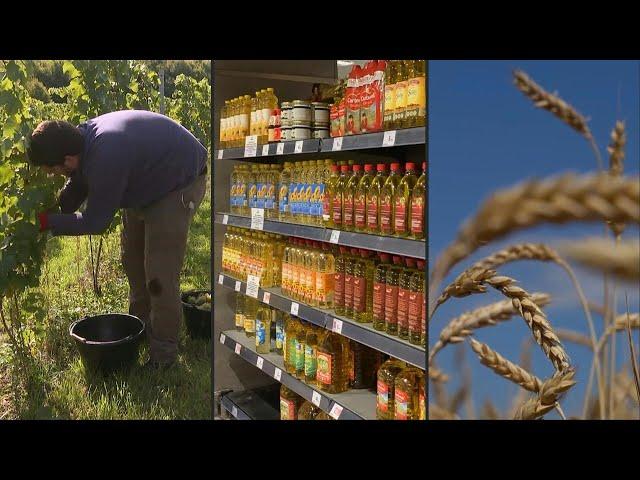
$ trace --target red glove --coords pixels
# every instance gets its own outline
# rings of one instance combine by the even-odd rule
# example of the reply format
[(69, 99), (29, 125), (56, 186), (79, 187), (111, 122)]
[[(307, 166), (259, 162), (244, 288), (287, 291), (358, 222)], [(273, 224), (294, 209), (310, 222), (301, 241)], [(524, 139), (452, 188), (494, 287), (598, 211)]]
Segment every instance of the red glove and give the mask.
[(46, 212), (42, 212), (38, 214), (38, 218), (40, 226), (40, 232), (42, 232), (48, 229), (49, 229), (48, 219), (48, 215)]

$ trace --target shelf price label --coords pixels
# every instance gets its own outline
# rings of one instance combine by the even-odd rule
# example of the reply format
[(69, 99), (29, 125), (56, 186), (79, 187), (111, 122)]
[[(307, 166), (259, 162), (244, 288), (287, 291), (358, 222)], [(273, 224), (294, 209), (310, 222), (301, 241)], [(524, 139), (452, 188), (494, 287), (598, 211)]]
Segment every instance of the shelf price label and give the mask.
[(245, 137), (245, 143), (244, 156), (247, 157), (254, 157), (256, 156), (257, 148), (257, 135), (253, 135)]
[(251, 208), (251, 224), (250, 228), (254, 230), (263, 230), (264, 222), (264, 208)]
[(247, 282), (246, 291), (246, 295), (257, 299), (258, 295), (260, 279), (258, 276), (252, 275), (248, 275)]
[(302, 153), (303, 147), (303, 140), (299, 140), (295, 142), (294, 153), (298, 154), (301, 153)]
[(341, 137), (335, 137), (333, 140), (332, 147), (332, 151), (340, 151), (342, 148), (343, 137), (339, 136)]
[(329, 413), (330, 416), (336, 420), (338, 420), (343, 410), (342, 406), (336, 403), (335, 402)]
[(268, 144), (264, 144), (262, 148), (262, 156), (268, 156), (269, 154), (269, 146)]
[(274, 373), (274, 379), (277, 381), (281, 381), (281, 377), (282, 373), (281, 369), (280, 369), (276, 367)]
[(318, 407), (320, 406), (321, 398), (322, 398), (320, 394), (316, 391), (313, 391), (312, 398), (312, 403)]
[(219, 160), (223, 158), (223, 154), (224, 150), (223, 149), (219, 149), (221, 150), (218, 150), (218, 154), (217, 157)]
[(221, 344), (224, 344), (226, 340), (226, 336), (223, 332), (223, 334), (221, 334), (219, 339)]
[(332, 330), (334, 333), (341, 334), (342, 330), (343, 323), (341, 320), (334, 318), (333, 319), (332, 326)]
[(291, 304), (290, 311), (291, 315), (297, 316), (298, 314), (299, 308), (299, 304), (295, 302), (292, 302)]
[(281, 143), (278, 143), (276, 150), (276, 155), (283, 155), (284, 151), (284, 143), (280, 142)]
[(238, 413), (237, 408), (238, 407), (234, 406), (232, 408), (232, 416), (236, 418), (237, 418)]
[(390, 130), (392, 131), (387, 131), (384, 133), (382, 146), (385, 147), (391, 147), (395, 145), (396, 135), (396, 131), (394, 130)]
[(261, 369), (261, 370), (263, 369), (264, 359), (262, 357), (258, 357), (256, 363), (257, 368)]
[(270, 299), (271, 293), (265, 291), (263, 294), (263, 303), (269, 305), (270, 301)]
[(226, 214), (224, 214), (223, 217), (223, 225), (227, 225), (228, 224), (229, 216)]
[(330, 238), (330, 243), (335, 244), (336, 244), (339, 242), (340, 234), (340, 230), (332, 230)]
[(234, 350), (237, 355), (240, 355), (242, 349), (242, 345), (238, 343), (236, 343), (235, 348), (235, 350)]
[(222, 285), (223, 285), (224, 281), (224, 276), (223, 274), (219, 274), (218, 281), (219, 284)]
[(241, 287), (241, 283), (240, 281), (236, 281), (235, 283), (235, 287), (234, 288), (236, 292), (240, 292)]

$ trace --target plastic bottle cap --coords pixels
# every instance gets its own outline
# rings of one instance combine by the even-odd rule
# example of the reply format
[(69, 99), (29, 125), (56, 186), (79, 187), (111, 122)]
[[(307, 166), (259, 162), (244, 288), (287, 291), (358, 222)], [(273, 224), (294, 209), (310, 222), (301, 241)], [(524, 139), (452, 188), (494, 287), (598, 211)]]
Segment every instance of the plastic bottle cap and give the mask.
[(360, 249), (360, 256), (364, 258), (370, 257), (369, 256), (369, 251), (365, 249)]
[(330, 167), (332, 172), (338, 172), (339, 170), (339, 166), (337, 165), (331, 165), (331, 167)]
[(366, 172), (370, 172), (373, 171), (373, 165), (371, 164), (366, 164), (364, 167), (364, 171)]
[(406, 257), (405, 260), (405, 262), (408, 268), (414, 268), (416, 264), (416, 260), (415, 259), (410, 257)]
[(414, 170), (415, 168), (415, 164), (412, 162), (407, 162), (405, 166), (405, 170)]
[(391, 165), (391, 169), (392, 171), (396, 171), (400, 170), (400, 163), (392, 163)]
[(380, 258), (382, 261), (382, 262), (386, 263), (390, 260), (391, 256), (390, 255), (386, 253), (382, 253), (381, 255), (380, 253)]
[(356, 165), (353, 165), (353, 170), (354, 172), (358, 172), (361, 171), (362, 167), (362, 166), (358, 164), (354, 164)]
[(422, 170), (425, 171), (426, 169), (426, 162), (423, 162), (422, 165)]
[(342, 165), (340, 169), (341, 172), (344, 173), (349, 171), (350, 169), (348, 165)]
[(423, 270), (425, 265), (425, 262), (422, 260), (418, 260), (417, 262), (417, 266), (419, 270)]
[(402, 262), (402, 257), (400, 256), (394, 255), (393, 258), (393, 263), (396, 264), (401, 264)]
[(384, 172), (386, 169), (386, 165), (384, 164), (377, 164), (376, 167), (376, 171), (380, 172)]

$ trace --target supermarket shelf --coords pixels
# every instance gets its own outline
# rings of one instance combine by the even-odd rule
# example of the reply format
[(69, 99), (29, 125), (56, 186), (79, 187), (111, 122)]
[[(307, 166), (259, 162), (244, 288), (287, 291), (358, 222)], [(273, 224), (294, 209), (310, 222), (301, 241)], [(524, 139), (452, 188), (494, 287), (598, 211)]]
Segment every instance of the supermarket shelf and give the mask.
[[(281, 289), (275, 288), (259, 288), (257, 299), (262, 302), (284, 312), (291, 313), (300, 318), (323, 328), (330, 330), (377, 350), (385, 353), (425, 370), (426, 358), (425, 348), (410, 343), (396, 336), (392, 336), (372, 328), (371, 324), (362, 324), (335, 314), (331, 311), (311, 307), (303, 303), (296, 302), (283, 295)], [(218, 284), (246, 295), (247, 284), (225, 274), (218, 274)], [(297, 307), (297, 314), (293, 313)], [(265, 292), (267, 297), (265, 302)]]
[(258, 388), (253, 390), (246, 390), (229, 393), (221, 397), (221, 403), (222, 407), (238, 420), (279, 420), (280, 414), (278, 409), (279, 391), (279, 384), (275, 384), (267, 387)]
[[(395, 138), (392, 144), (389, 141), (389, 132), (379, 132), (366, 134), (343, 136), (340, 151), (383, 148), (425, 144), (426, 142), (426, 127), (417, 127), (415, 128), (401, 129), (395, 131)], [(334, 146), (335, 138), (322, 139), (321, 148), (321, 152), (330, 152), (335, 151)], [(385, 141), (385, 135), (387, 135), (387, 141)]]
[[(288, 373), (284, 368), (283, 357), (274, 353), (264, 354), (258, 354), (255, 349), (255, 339), (246, 337), (242, 332), (231, 330), (220, 333), (219, 341), (245, 360), (258, 368), (307, 400), (316, 404), (319, 408), (328, 413), (333, 411), (338, 420), (353, 420), (376, 419), (376, 394), (367, 390), (353, 390), (339, 394), (330, 394), (316, 390)], [(260, 361), (261, 367), (257, 366)]]
[(301, 150), (296, 153), (296, 145), (297, 141), (292, 141), (280, 142), (282, 153), (278, 153), (278, 143), (273, 143), (265, 145), (258, 145), (255, 157), (245, 157), (245, 151), (244, 147), (240, 147), (216, 150), (214, 158), (221, 160), (237, 160), (260, 161), (260, 158), (288, 155), (296, 155), (312, 153), (316, 153), (320, 151), (320, 139), (309, 139), (300, 141), (302, 143)]
[[(425, 259), (426, 249), (426, 242), (422, 241), (352, 232), (341, 231), (324, 228), (265, 219), (262, 231), (284, 235), (293, 236), (319, 241), (333, 243), (349, 247), (364, 248), (374, 251)], [(251, 228), (251, 218), (235, 214), (221, 212), (216, 214), (215, 221), (218, 224), (247, 228)]]

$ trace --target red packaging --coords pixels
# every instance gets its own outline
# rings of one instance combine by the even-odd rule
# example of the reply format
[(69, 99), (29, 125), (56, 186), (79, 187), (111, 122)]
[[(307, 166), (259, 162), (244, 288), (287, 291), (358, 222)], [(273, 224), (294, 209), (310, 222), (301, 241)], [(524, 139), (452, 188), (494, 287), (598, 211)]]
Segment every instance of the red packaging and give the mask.
[(360, 98), (361, 114), (360, 129), (362, 133), (381, 131), (383, 121), (382, 98), (384, 90), (384, 75), (385, 61), (376, 62), (372, 60), (365, 69), (364, 75), (360, 80)]
[(352, 135), (360, 133), (360, 108), (359, 81), (362, 74), (362, 70), (361, 67), (356, 65), (352, 70), (348, 77), (347, 86), (345, 97), (346, 105), (346, 128), (345, 135)]

